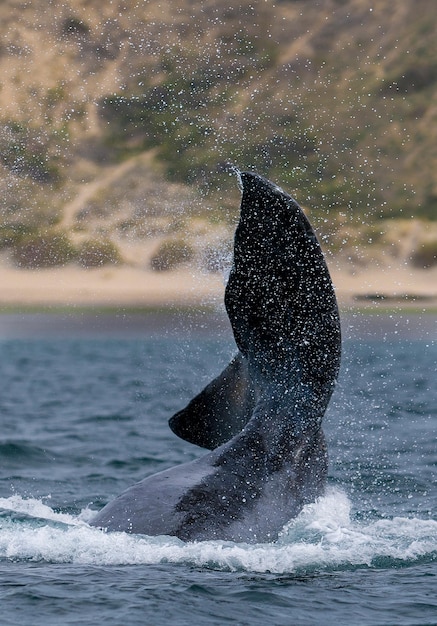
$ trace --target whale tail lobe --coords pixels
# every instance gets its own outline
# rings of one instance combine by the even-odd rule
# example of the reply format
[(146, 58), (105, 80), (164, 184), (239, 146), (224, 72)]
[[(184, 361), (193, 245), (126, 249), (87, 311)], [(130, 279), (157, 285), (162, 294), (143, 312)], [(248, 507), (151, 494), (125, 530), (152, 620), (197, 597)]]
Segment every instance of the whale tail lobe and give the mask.
[(211, 450), (233, 438), (250, 421), (255, 407), (267, 388), (274, 386), (279, 394), (292, 392), (296, 408), (295, 420), (305, 412), (308, 429), (318, 428), (332, 393), (339, 369), (341, 348), (339, 312), (331, 279), (320, 245), (306, 216), (295, 200), (272, 183), (254, 173), (238, 172), (242, 190), (240, 219), (235, 234), (233, 263), (225, 293), (225, 304), (239, 353), (218, 377), (214, 380), (183, 409), (170, 418), (170, 427), (179, 437)]

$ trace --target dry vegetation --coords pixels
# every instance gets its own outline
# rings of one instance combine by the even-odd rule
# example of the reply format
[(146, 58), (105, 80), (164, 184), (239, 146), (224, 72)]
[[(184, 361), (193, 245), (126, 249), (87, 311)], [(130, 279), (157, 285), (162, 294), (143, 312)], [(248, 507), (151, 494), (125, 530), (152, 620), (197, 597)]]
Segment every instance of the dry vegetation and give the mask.
[(395, 258), (421, 268), (437, 264), (437, 45), (435, 0), (369, 1), (365, 0), (277, 1), (244, 1), (233, 7), (217, 0), (172, 3), (69, 0), (61, 2), (4, 0), (0, 5), (0, 247), (4, 260), (22, 267), (71, 263), (86, 265), (123, 262), (145, 266), (158, 256), (171, 258), (175, 240), (186, 252), (175, 256), (184, 262), (194, 254), (207, 266), (217, 266), (215, 250), (226, 248), (239, 199), (235, 182), (222, 168), (229, 161), (275, 179), (309, 209), (326, 249), (348, 263), (362, 266)]

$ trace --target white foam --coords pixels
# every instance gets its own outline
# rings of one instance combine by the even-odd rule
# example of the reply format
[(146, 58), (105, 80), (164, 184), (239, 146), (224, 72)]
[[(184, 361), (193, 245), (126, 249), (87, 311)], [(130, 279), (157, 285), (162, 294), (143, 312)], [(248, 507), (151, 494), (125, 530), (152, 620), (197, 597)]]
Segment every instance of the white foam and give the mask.
[[(77, 522), (77, 518), (67, 514), (56, 512), (40, 500), (30, 498), (26, 499), (16, 494), (8, 498), (0, 498), (0, 508), (12, 511), (10, 512), (23, 513), (35, 517), (59, 522), (69, 524), (73, 524)], [(45, 498), (50, 500), (50, 495)]]
[[(18, 520), (5, 518), (0, 523), (0, 557), (9, 559), (97, 565), (121, 565), (174, 563), (235, 571), (270, 572), (279, 574), (344, 567), (369, 566), (381, 557), (408, 562), (437, 553), (437, 521), (403, 518), (386, 519), (367, 523), (353, 521), (351, 517), (351, 504), (345, 493), (333, 488), (327, 496), (306, 507), (298, 518), (289, 523), (276, 543), (251, 545), (217, 541), (190, 543), (186, 544), (172, 537), (147, 537), (122, 533), (105, 533), (85, 524), (92, 512), (86, 508), (78, 517), (57, 513), (38, 500), (26, 500), (16, 496), (0, 500), (0, 507), (38, 517), (38, 525), (32, 524), (32, 519)], [(47, 525), (41, 524), (41, 518), (51, 521)]]

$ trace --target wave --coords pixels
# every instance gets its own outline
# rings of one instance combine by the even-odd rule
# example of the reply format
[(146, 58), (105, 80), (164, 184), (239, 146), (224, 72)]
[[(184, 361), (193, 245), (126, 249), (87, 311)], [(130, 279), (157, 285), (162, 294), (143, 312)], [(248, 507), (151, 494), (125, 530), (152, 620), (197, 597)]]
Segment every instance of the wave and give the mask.
[(0, 455), (3, 465), (9, 467), (22, 467), (24, 462), (29, 466), (35, 467), (41, 464), (45, 464), (50, 457), (46, 450), (37, 446), (21, 441), (8, 441), (6, 442), (0, 443)]
[(221, 570), (281, 574), (305, 574), (342, 569), (404, 567), (437, 559), (437, 521), (431, 519), (403, 518), (381, 519), (369, 522), (354, 520), (351, 513), (351, 503), (346, 494), (337, 488), (331, 488), (327, 495), (305, 508), (299, 516), (285, 527), (276, 543), (250, 545), (219, 541), (185, 543), (173, 537), (148, 537), (123, 533), (106, 533), (87, 525), (94, 512), (87, 507), (78, 516), (57, 512), (40, 500), (23, 498), (17, 495), (0, 499), (0, 559), (4, 560), (99, 565), (150, 565), (170, 563)]

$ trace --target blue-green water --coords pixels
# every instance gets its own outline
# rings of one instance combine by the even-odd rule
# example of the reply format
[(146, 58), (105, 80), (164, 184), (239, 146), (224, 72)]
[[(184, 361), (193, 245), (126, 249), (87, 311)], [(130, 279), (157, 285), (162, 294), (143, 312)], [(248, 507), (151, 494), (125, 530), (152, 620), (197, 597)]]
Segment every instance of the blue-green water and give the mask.
[(167, 419), (227, 363), (234, 350), (228, 327), (222, 318), (146, 315), (100, 316), (0, 315), (0, 588), (1, 624), (108, 624), (202, 624), (281, 625), (344, 624), (437, 625), (437, 448), (436, 435), (437, 401), (437, 318), (433, 316), (346, 316), (344, 320), (344, 356), (340, 380), (324, 422), (330, 453), (330, 482), (327, 494), (288, 525), (277, 543), (250, 546), (220, 542), (185, 544), (173, 538), (105, 534), (87, 525), (92, 513), (136, 480), (203, 453), (193, 446), (177, 439), (167, 427)]

